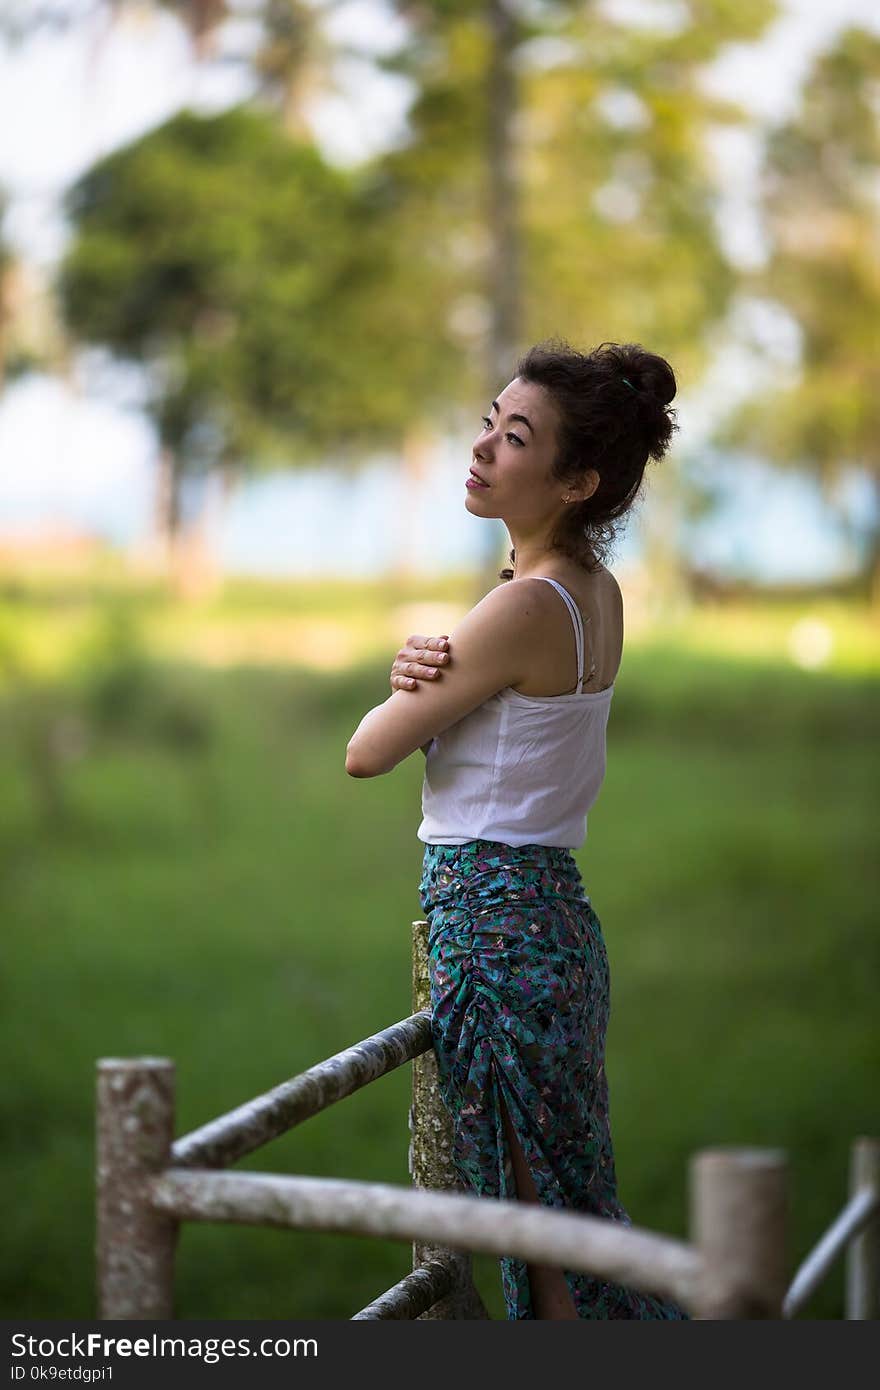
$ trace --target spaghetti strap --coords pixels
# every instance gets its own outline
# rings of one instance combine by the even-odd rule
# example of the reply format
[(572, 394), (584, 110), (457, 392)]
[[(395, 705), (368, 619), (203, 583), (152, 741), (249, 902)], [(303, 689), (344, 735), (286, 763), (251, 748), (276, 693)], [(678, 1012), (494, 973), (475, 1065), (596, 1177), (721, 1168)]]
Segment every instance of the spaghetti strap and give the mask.
[[(582, 688), (584, 681), (584, 627), (582, 618), (579, 608), (570, 594), (559, 582), (547, 576), (532, 576), (550, 582), (562, 596), (569, 610), (575, 631), (577, 655), (577, 694), (583, 693)], [(592, 642), (590, 642), (591, 667), (586, 679), (590, 680), (595, 673), (596, 667), (593, 655)], [(587, 622), (592, 622), (588, 617)]]

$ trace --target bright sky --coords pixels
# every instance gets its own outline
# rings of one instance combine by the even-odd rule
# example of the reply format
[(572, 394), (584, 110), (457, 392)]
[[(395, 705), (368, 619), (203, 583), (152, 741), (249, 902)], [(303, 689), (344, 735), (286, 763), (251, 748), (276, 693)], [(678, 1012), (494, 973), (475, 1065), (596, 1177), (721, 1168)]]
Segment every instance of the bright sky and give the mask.
[[(246, 83), (231, 67), (197, 72), (183, 30), (173, 18), (132, 3), (125, 22), (112, 29), (98, 23), (62, 37), (47, 34), (17, 50), (0, 50), (0, 183), (11, 201), (5, 231), (24, 257), (49, 268), (65, 242), (58, 197), (72, 180), (99, 156), (159, 123), (186, 103), (215, 110), (248, 93)], [(32, 529), (49, 520), (68, 519), (124, 543), (144, 534), (150, 515), (154, 442), (150, 426), (136, 409), (123, 409), (88, 375), (77, 383), (32, 379), (13, 384), (0, 399), (0, 531)], [(422, 528), (409, 517), (399, 536), (390, 535), (381, 522), (400, 510), (399, 477), (394, 461), (379, 461), (356, 480), (322, 473), (270, 479), (246, 487), (233, 506), (219, 542), (228, 566), (276, 572), (369, 571), (387, 564), (391, 548)], [(810, 488), (739, 463), (730, 507), (702, 533), (696, 547), (704, 561), (770, 578), (846, 570), (853, 558), (826, 527), (822, 504)], [(784, 0), (781, 16), (760, 45), (732, 45), (706, 76), (713, 88), (746, 104), (760, 123), (782, 119), (798, 99), (798, 85), (815, 53), (848, 23), (880, 30), (878, 0)], [(357, 159), (394, 136), (406, 117), (406, 84), (372, 77), (366, 64), (348, 61), (337, 69), (339, 92), (314, 109), (314, 131), (331, 159)], [(722, 388), (728, 398), (732, 373), (742, 394), (772, 360), (785, 366), (794, 351), (791, 325), (762, 306), (746, 306), (698, 399), (681, 400), (679, 445), (698, 450)], [(477, 557), (480, 523), (463, 509), (463, 490), (470, 440), (449, 441), (437, 455), (428, 493), (409, 501), (436, 538), (424, 567), (463, 566)], [(756, 134), (723, 133), (714, 146), (725, 173), (724, 243), (745, 265), (760, 261), (762, 244), (752, 199), (758, 147)], [(351, 0), (334, 23), (377, 49), (394, 45), (399, 30), (380, 0)], [(678, 0), (604, 0), (606, 7), (633, 22), (675, 20)], [(229, 42), (241, 51), (254, 36), (243, 22), (229, 32)], [(850, 489), (854, 508), (863, 503), (856, 480)], [(631, 536), (621, 555), (632, 553), (638, 539)]]

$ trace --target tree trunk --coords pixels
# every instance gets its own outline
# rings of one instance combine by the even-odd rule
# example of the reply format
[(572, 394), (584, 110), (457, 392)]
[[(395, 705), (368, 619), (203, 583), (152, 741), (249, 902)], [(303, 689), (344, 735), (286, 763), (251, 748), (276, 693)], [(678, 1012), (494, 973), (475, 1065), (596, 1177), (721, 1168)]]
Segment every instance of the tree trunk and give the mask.
[(281, 102), (281, 115), (282, 127), (290, 139), (308, 143), (313, 141), (314, 136), (305, 114), (311, 99), (319, 94), (323, 85), (320, 74), (305, 63), (299, 64), (285, 77)]
[(509, 379), (517, 346), (520, 291), (519, 276), (519, 240), (514, 129), (518, 96), (513, 61), (517, 26), (510, 10), (511, 0), (488, 0), (487, 13), (492, 43), (487, 81), (488, 96), (486, 157), (488, 165), (486, 183), (489, 193), (487, 216), (489, 235), (489, 278), (491, 301), (489, 368), (493, 393)]
[[(877, 520), (869, 533), (867, 550), (864, 570), (868, 600), (871, 614), (874, 620), (880, 624), (880, 519)], [(875, 480), (877, 496), (875, 504), (876, 510), (880, 515), (880, 479)]]
[(0, 245), (0, 390), (4, 385), (6, 373), (6, 365), (9, 353), (10, 328), (13, 314), (12, 309), (13, 295), (12, 288), (14, 263), (4, 255), (4, 249)]
[(181, 10), (181, 18), (189, 34), (196, 62), (200, 64), (210, 62), (217, 56), (219, 28), (227, 17), (229, 8), (226, 0), (188, 0)]
[[(488, 400), (492, 400), (511, 378), (517, 349), (519, 326), (518, 307), (521, 293), (517, 185), (514, 134), (518, 95), (513, 56), (518, 33), (511, 0), (487, 0), (486, 15), (492, 47), (486, 81), (488, 100), (486, 139), (486, 186), (489, 192), (487, 214), (489, 253), (488, 280), (490, 287), (490, 333), (488, 357)], [(478, 598), (498, 583), (498, 570), (506, 563), (510, 540), (502, 523), (487, 522), (477, 578)]]
[(161, 446), (156, 459), (152, 527), (145, 539), (133, 550), (133, 564), (136, 569), (148, 575), (168, 580), (172, 578), (181, 519), (181, 498), (182, 470), (174, 451), (167, 446)]
[(430, 538), (418, 524), (418, 511), (433, 449), (433, 437), (424, 422), (418, 421), (407, 430), (402, 444), (400, 478), (401, 482), (398, 505), (395, 512), (397, 529), (394, 541), (394, 551), (389, 568), (390, 576), (403, 583), (409, 583), (428, 566), (425, 557), (430, 557), (432, 546)]
[(230, 501), (238, 482), (238, 470), (231, 461), (225, 460), (205, 481), (197, 514), (185, 528), (178, 531), (174, 546), (174, 589), (178, 597), (185, 601), (199, 602), (208, 600), (216, 596), (222, 588), (224, 575), (219, 555), (219, 535)]

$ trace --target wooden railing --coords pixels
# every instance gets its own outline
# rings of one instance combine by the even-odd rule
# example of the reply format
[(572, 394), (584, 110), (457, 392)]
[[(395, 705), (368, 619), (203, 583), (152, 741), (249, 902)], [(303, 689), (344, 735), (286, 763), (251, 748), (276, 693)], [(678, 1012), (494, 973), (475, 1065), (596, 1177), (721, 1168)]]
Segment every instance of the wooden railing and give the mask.
[[(413, 1272), (356, 1314), (352, 1320), (488, 1317), (472, 1278), (472, 1251), (575, 1270), (671, 1298), (702, 1319), (791, 1317), (801, 1309), (837, 1257), (847, 1250), (847, 1318), (877, 1318), (880, 1235), (880, 1140), (858, 1139), (853, 1150), (850, 1201), (788, 1287), (785, 1266), (787, 1162), (780, 1150), (712, 1149), (695, 1154), (690, 1163), (691, 1243), (591, 1216), (528, 1204), (479, 1198), (461, 1190), (452, 1165), (452, 1127), (441, 1099), (431, 1041), (426, 922), (413, 922), (414, 1014), (175, 1141), (175, 1067), (169, 1058), (101, 1059), (97, 1065), (97, 1315), (104, 1319), (165, 1319), (173, 1317), (174, 1257), (181, 1220), (251, 1224), (367, 1235), (413, 1242)], [(414, 1066), (409, 1167), (414, 1187), (280, 1174), (226, 1171), (232, 1163), (409, 1060)]]

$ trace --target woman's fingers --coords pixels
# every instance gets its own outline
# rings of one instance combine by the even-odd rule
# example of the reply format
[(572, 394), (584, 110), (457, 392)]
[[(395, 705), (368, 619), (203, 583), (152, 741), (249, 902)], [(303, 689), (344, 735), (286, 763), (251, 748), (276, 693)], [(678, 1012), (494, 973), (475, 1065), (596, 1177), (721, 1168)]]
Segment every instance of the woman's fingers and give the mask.
[(448, 635), (430, 637), (412, 633), (398, 653), (392, 666), (391, 677), (392, 689), (414, 689), (419, 680), (436, 680), (442, 672), (442, 667), (450, 662)]

